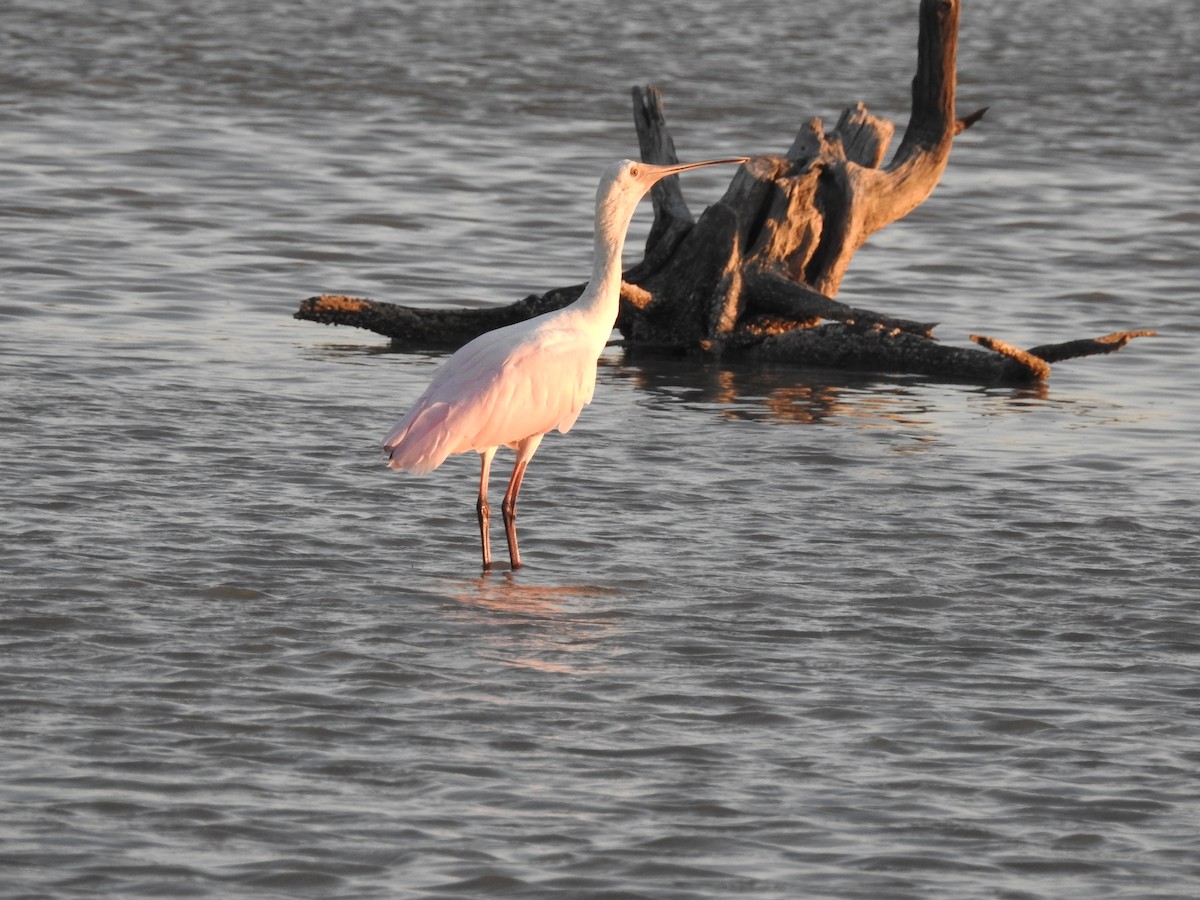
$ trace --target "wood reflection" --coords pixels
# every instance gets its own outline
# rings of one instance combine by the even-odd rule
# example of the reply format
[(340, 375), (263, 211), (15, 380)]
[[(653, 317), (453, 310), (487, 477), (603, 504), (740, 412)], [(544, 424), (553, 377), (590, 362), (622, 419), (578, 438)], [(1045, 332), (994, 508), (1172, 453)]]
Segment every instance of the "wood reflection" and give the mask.
[[(691, 367), (638, 360), (632, 365), (609, 364), (615, 377), (628, 379), (643, 392), (661, 397), (665, 402), (711, 407), (722, 418), (806, 425), (810, 424), (853, 423), (866, 427), (892, 422), (908, 426), (925, 423), (935, 414), (928, 383), (906, 376), (858, 375), (816, 369), (809, 373), (792, 369), (767, 370), (715, 365), (697, 370)], [(989, 398), (989, 412), (1025, 412), (1042, 406), (1049, 400), (1049, 388), (1044, 384), (1012, 388), (982, 388), (963, 384), (963, 389)], [(947, 387), (943, 383), (935, 387), (943, 392)]]

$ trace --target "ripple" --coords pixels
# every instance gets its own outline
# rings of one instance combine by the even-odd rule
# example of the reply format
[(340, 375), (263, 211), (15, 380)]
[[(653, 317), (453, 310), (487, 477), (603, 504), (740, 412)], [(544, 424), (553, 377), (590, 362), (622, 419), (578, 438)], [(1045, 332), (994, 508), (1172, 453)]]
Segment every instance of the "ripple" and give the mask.
[[(961, 136), (939, 190), (905, 222), (876, 234), (854, 259), (841, 299), (937, 319), (946, 344), (983, 329), (1025, 346), (1128, 327), (1159, 326), (1163, 336), (1110, 357), (1064, 362), (1040, 390), (982, 389), (885, 376), (636, 359), (605, 351), (595, 400), (569, 435), (547, 437), (522, 493), (526, 569), (479, 576), (473, 507), (477, 461), (457, 458), (427, 479), (400, 478), (377, 465), (379, 432), (422, 387), (439, 355), (383, 353), (382, 338), (292, 321), (297, 299), (327, 289), (413, 304), (493, 304), (584, 277), (596, 162), (633, 151), (626, 92), (611, 79), (613, 27), (626, 71), (663, 83), (681, 156), (783, 149), (801, 121), (862, 95), (878, 113), (903, 116), (916, 32), (911, 8), (816, 2), (802, 19), (769, 7), (733, 26), (719, 3), (690, 0), (676, 29), (627, 4), (602, 17), (571, 3), (549, 18), (459, 2), (418, 3), (402, 25), (334, 4), (211, 4), (202, 12), (151, 0), (134, 9), (17, 4), (6, 19), (5, 294), (0, 358), (2, 778), (6, 890), (19, 896), (281, 896), (766, 897), (1176, 896), (1194, 875), (1197, 585), (1194, 243), (1197, 197), (1185, 144), (1160, 141), (1161, 123), (1197, 107), (1196, 80), (1177, 77), (1198, 36), (1184, 4), (1099, 1), (1069, 18), (1046, 4), (972, 6), (963, 14), (959, 103), (993, 104), (987, 120)], [(686, 184), (695, 211), (720, 197), (719, 177)], [(1047, 154), (1045, 121), (1063, 122), (1059, 152)], [(648, 205), (635, 216), (632, 256), (650, 223)]]

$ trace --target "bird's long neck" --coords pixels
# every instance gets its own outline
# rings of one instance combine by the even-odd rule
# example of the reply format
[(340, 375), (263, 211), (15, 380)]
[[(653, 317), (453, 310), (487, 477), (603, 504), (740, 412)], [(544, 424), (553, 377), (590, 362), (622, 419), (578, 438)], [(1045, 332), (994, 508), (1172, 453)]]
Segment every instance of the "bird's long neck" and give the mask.
[(626, 195), (598, 197), (594, 233), (594, 255), (592, 276), (583, 294), (575, 304), (588, 316), (614, 323), (618, 315), (622, 268), (622, 254), (625, 238), (637, 204), (642, 195), (631, 198)]

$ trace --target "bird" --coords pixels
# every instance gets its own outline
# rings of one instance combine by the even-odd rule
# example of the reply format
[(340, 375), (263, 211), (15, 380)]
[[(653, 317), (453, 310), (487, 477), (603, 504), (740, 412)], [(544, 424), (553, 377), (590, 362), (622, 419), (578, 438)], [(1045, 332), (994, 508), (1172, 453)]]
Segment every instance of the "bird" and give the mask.
[(501, 506), (512, 570), (522, 568), (516, 529), (516, 501), (529, 463), (545, 434), (553, 430), (566, 433), (593, 397), (598, 359), (613, 331), (619, 308), (623, 244), (637, 205), (658, 180), (689, 170), (719, 164), (746, 163), (749, 157), (733, 157), (696, 162), (661, 165), (625, 159), (609, 164), (600, 177), (595, 200), (594, 255), (591, 277), (579, 298), (565, 307), (481, 334), (457, 350), (436, 371), (426, 389), (386, 436), (383, 455), (389, 468), (422, 475), (435, 469), (450, 456), (471, 451), (480, 453), (481, 467), (476, 509), (485, 573), (494, 567), (490, 548), (488, 487), (492, 461), (501, 445), (515, 449), (516, 459)]

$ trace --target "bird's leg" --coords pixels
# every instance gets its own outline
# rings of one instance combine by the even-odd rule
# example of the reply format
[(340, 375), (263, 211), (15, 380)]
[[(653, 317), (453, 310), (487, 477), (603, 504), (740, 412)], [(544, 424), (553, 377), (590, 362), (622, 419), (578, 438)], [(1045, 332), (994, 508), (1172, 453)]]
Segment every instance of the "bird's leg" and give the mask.
[(487, 500), (487, 496), (491, 462), (497, 449), (493, 447), (481, 451), (482, 464), (478, 497), (476, 507), (481, 537), (483, 564), (483, 570), (488, 572), (492, 567), (489, 530), (490, 514), (490, 507)]
[(515, 570), (521, 567), (516, 528), (516, 500), (527, 464), (526, 460), (518, 460), (514, 467), (512, 475), (501, 507), (508, 545), (512, 569)]
[(520, 569), (522, 565), (520, 558), (516, 528), (516, 500), (521, 487), (527, 465), (540, 443), (543, 435), (539, 434), (526, 439), (517, 445), (517, 457), (509, 483), (501, 507), (508, 545), (512, 570)]

